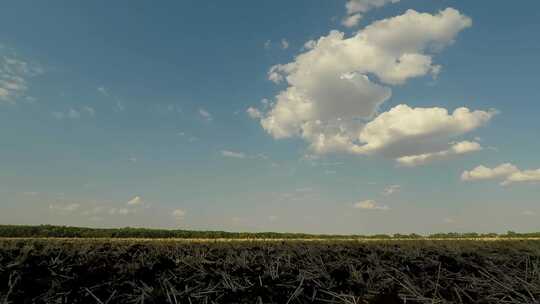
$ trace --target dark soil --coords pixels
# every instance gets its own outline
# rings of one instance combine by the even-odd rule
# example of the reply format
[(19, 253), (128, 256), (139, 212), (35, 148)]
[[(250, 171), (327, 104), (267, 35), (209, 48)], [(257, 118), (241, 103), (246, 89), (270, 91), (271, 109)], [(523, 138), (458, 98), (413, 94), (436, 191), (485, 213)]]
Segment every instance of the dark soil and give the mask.
[(540, 243), (532, 241), (477, 242), (471, 241), (422, 241), (365, 243), (345, 242), (240, 242), (192, 243), (168, 241), (148, 241), (80, 240), (1, 240), (0, 245), (0, 303), (232, 303), (486, 303), (539, 303), (540, 295)]

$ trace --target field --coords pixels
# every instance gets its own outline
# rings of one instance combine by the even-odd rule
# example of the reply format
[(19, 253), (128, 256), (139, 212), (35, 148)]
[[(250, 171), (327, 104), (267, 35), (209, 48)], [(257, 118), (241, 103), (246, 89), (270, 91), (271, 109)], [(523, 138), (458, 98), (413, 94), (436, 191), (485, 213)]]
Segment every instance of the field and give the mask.
[(270, 241), (236, 240), (171, 240), (103, 239), (20, 239), (0, 239), (0, 303), (255, 303), (539, 303), (540, 295), (540, 242), (533, 240), (502, 240), (493, 242), (465, 240), (352, 241), (338, 240), (274, 240)]

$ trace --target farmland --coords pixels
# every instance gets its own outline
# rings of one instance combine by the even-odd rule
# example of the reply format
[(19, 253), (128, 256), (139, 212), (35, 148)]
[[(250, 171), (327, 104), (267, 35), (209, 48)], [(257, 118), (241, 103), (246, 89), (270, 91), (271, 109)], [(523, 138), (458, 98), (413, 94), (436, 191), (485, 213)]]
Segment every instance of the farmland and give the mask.
[(5, 238), (0, 240), (0, 303), (537, 303), (540, 298), (540, 242), (534, 240), (506, 239), (497, 241), (467, 240), (363, 240), (280, 239), (266, 240), (244, 239), (123, 239), (101, 238)]

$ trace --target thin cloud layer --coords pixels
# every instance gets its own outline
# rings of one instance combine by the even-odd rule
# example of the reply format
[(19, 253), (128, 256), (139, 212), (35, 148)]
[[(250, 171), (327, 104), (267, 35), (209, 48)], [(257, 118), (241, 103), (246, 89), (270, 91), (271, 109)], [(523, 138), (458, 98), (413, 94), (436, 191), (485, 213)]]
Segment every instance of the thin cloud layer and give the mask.
[[(276, 139), (299, 137), (308, 142), (310, 150), (316, 154), (333, 153), (337, 152), (361, 155), (379, 154), (396, 159), (403, 157), (398, 163), (416, 165), (445, 157), (479, 150), (479, 145), (465, 142), (452, 147), (453, 138), (471, 131), (487, 123), (494, 115), (495, 111), (474, 111), (464, 107), (456, 109), (451, 115), (445, 108), (412, 108), (407, 105), (399, 105), (377, 116), (378, 107), (392, 96), (391, 86), (404, 84), (410, 79), (430, 74), (436, 76), (442, 68), (433, 63), (432, 55), (452, 43), (459, 32), (472, 25), (472, 20), (451, 7), (433, 15), (409, 10), (403, 15), (375, 22), (347, 39), (342, 32), (332, 31), (329, 35), (307, 44), (308, 50), (298, 55), (293, 62), (273, 66), (268, 73), (269, 80), (278, 83), (286, 82), (289, 86), (277, 94), (274, 102), (261, 109), (251, 107), (246, 110), (250, 117), (259, 120), (264, 130)], [(467, 144), (470, 149), (461, 149)]]

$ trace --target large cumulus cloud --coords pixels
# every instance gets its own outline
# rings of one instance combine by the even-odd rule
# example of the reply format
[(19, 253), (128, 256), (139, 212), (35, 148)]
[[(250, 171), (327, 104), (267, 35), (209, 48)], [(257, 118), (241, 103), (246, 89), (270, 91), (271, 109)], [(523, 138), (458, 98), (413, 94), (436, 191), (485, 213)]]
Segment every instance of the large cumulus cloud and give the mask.
[(276, 139), (295, 137), (300, 137), (308, 142), (311, 150), (315, 153), (345, 152), (355, 154), (381, 154), (394, 158), (405, 165), (415, 165), (453, 155), (481, 150), (479, 143), (469, 142), (457, 143), (451, 139), (469, 132), (487, 123), (493, 115), (494, 111), (474, 111), (464, 107), (454, 110), (451, 115), (445, 108), (412, 108), (406, 105), (399, 105), (384, 113), (378, 114), (379, 107), (392, 96), (392, 86), (403, 85), (410, 79), (427, 75), (437, 75), (442, 67), (433, 62), (433, 55), (453, 43), (458, 33), (472, 24), (471, 19), (450, 7), (436, 14), (420, 13), (413, 10), (406, 11), (403, 15), (375, 22), (348, 38), (343, 32), (333, 31), (317, 40), (306, 43), (307, 50), (299, 55), (291, 63), (274, 65), (269, 71), (268, 78), (276, 83), (285, 83), (287, 87), (278, 93), (267, 109), (248, 108), (248, 114), (255, 119), (259, 119), (263, 128)]

